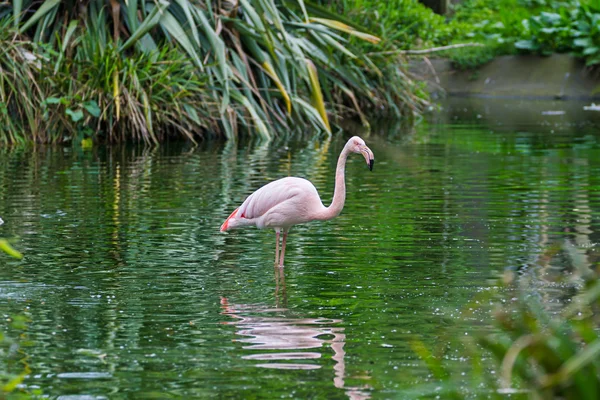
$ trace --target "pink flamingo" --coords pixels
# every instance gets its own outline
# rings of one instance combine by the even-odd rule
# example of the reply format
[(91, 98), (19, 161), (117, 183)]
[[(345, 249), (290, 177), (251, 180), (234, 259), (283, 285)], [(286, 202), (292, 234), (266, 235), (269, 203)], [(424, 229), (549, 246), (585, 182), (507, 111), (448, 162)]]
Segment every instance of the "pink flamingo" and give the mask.
[[(346, 191), (345, 182), (345, 166), (347, 158), (350, 153), (359, 153), (363, 155), (371, 171), (374, 164), (374, 154), (360, 137), (354, 135), (345, 145), (339, 157), (336, 170), (334, 196), (329, 208), (324, 206), (316, 189), (312, 183), (306, 179), (294, 177), (287, 177), (271, 182), (252, 193), (226, 220), (219, 229), (222, 232), (247, 226), (255, 226), (260, 229), (267, 228), (273, 228), (276, 233), (276, 253), (275, 264), (283, 267), (288, 230), (294, 225), (317, 220), (322, 221), (329, 220), (339, 215), (344, 207)], [(280, 232), (283, 232), (281, 255), (279, 251)]]

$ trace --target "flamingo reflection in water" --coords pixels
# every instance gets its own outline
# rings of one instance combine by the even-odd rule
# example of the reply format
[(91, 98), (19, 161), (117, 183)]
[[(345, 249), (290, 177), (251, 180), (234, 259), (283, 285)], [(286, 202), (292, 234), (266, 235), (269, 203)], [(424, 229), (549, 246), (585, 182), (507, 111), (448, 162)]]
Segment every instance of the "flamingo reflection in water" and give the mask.
[[(331, 357), (335, 361), (333, 382), (334, 387), (344, 390), (347, 396), (353, 400), (370, 399), (369, 386), (365, 385), (361, 387), (349, 387), (345, 385), (346, 371), (345, 354), (344, 347), (346, 337), (341, 319), (332, 319), (289, 317), (281, 316), (289, 311), (285, 306), (281, 307), (280, 302), (286, 303), (287, 299), (283, 269), (276, 267), (276, 307), (270, 307), (258, 304), (232, 304), (226, 297), (221, 297), (222, 314), (237, 320), (227, 321), (223, 324), (236, 326), (238, 335), (246, 337), (237, 341), (247, 344), (242, 347), (247, 350), (268, 350), (268, 352), (257, 352), (243, 356), (243, 359), (260, 361), (256, 367), (279, 369), (299, 369), (308, 370), (322, 368), (319, 364), (305, 362), (308, 360), (313, 360), (321, 358), (322, 354), (314, 350), (329, 345), (335, 354)], [(293, 363), (294, 360), (303, 360), (303, 363)], [(276, 354), (271, 350), (282, 350)], [(327, 337), (332, 339), (321, 339)]]

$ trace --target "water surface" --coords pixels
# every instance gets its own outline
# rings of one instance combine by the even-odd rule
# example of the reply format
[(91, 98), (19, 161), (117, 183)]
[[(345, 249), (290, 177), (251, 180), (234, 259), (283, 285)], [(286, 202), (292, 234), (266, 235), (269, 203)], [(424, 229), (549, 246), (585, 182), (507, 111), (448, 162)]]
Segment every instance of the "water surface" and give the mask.
[[(297, 227), (290, 232), (284, 274), (274, 269), (274, 233), (252, 229), (223, 234), (218, 231), (221, 223), (253, 190), (274, 179), (291, 175), (311, 179), (327, 205), (331, 200), (336, 159), (349, 134), (267, 143), (168, 144), (154, 149), (140, 147), (79, 149), (71, 148), (0, 149), (0, 237), (17, 239), (12, 244), (26, 256), (21, 262), (0, 255), (0, 330), (19, 337), (21, 349), (0, 364), (14, 373), (30, 368), (22, 388), (58, 398), (279, 398), (404, 398), (418, 395), (433, 377), (410, 346), (416, 339), (433, 348), (448, 345), (446, 361), (459, 377), (467, 356), (456, 338), (494, 330), (488, 312), (467, 313), (472, 300), (498, 286), (498, 279), (509, 270), (520, 276), (531, 276), (548, 308), (559, 307), (579, 283), (575, 263), (591, 265), (599, 261), (600, 245), (600, 136), (593, 124), (582, 124), (565, 114), (551, 114), (543, 119), (511, 121), (455, 104), (440, 117), (443, 123), (422, 123), (412, 130), (386, 126), (364, 138), (376, 155), (375, 169), (370, 173), (361, 156), (350, 157), (346, 170), (348, 193), (343, 215), (332, 221)], [(11, 318), (21, 314), (29, 319), (24, 333), (9, 327)]]

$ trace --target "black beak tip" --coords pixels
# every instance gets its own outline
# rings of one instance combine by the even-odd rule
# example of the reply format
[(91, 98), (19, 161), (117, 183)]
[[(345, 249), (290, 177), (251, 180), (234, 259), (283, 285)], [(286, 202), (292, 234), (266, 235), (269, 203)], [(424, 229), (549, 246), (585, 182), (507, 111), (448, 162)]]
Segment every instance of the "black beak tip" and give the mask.
[(373, 169), (374, 163), (374, 159), (370, 159), (369, 164), (369, 168), (371, 172)]

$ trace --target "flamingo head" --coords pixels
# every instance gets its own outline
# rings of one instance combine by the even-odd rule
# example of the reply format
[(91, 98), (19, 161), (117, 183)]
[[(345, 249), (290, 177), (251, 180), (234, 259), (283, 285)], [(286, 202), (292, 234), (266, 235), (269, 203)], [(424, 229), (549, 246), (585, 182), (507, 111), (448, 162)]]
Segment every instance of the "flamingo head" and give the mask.
[(348, 141), (346, 146), (349, 146), (349, 150), (355, 153), (362, 154), (366, 161), (371, 171), (372, 171), (374, 163), (374, 155), (372, 151), (366, 145), (363, 139), (357, 136), (354, 136)]

